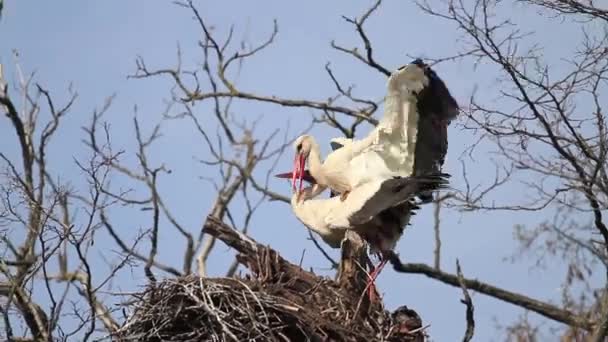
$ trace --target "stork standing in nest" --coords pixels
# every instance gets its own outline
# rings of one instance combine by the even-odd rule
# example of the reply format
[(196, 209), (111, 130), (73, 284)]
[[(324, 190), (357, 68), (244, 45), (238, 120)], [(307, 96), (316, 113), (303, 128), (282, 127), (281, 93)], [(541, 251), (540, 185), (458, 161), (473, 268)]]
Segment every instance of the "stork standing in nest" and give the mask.
[[(433, 191), (447, 187), (447, 174), (426, 175), (403, 178), (399, 177), (368, 182), (353, 189), (348, 197), (343, 200), (336, 197), (321, 199), (313, 199), (316, 180), (310, 172), (304, 172), (299, 178), (314, 184), (301, 190), (294, 188), (295, 192), (291, 200), (291, 206), (297, 218), (308, 228), (320, 236), (323, 241), (333, 248), (339, 248), (347, 230), (351, 229), (357, 231), (368, 244), (371, 253), (380, 257), (381, 263), (372, 270), (368, 286), (370, 299), (375, 292), (373, 284), (375, 279), (384, 266), (396, 245), (415, 210), (419, 208), (413, 201), (414, 196), (423, 191)], [(275, 176), (282, 178), (290, 177), (292, 173), (283, 173)]]

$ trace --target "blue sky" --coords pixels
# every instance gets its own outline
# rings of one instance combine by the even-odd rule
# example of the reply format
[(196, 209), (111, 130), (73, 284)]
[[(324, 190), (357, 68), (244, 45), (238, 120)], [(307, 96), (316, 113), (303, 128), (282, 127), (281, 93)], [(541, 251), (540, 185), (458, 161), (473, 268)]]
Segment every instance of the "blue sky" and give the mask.
[[(78, 188), (85, 184), (74, 164), (74, 159), (86, 158), (88, 150), (79, 143), (85, 136), (79, 128), (87, 123), (93, 110), (102, 106), (108, 95), (117, 94), (106, 119), (112, 124), (113, 144), (128, 151), (125, 162), (133, 164), (134, 142), (132, 119), (136, 105), (138, 118), (147, 130), (158, 122), (170, 96), (171, 81), (163, 78), (141, 80), (127, 79), (135, 70), (135, 58), (142, 55), (150, 68), (175, 66), (177, 44), (181, 46), (184, 65), (194, 69), (202, 58), (196, 44), (201, 35), (189, 12), (166, 1), (78, 1), (40, 2), (7, 0), (0, 26), (0, 59), (9, 82), (15, 83), (16, 77), (12, 50), (18, 51), (20, 65), (27, 72), (36, 72), (36, 80), (42, 83), (60, 103), (67, 98), (70, 85), (78, 92), (78, 100), (55, 140), (51, 151), (53, 172)], [(356, 85), (355, 94), (381, 100), (385, 87), (385, 77), (330, 48), (331, 39), (345, 46), (361, 46), (353, 27), (341, 20), (341, 15), (357, 16), (371, 4), (367, 1), (336, 2), (316, 1), (291, 2), (275, 1), (202, 1), (198, 4), (201, 13), (219, 36), (224, 38), (230, 25), (234, 24), (237, 38), (259, 43), (271, 32), (273, 18), (278, 20), (279, 34), (274, 45), (248, 61), (238, 78), (237, 85), (241, 89), (268, 95), (322, 100), (335, 93), (323, 67), (328, 60), (343, 83)], [(514, 252), (513, 225), (519, 223), (531, 225), (540, 221), (539, 217), (501, 212), (465, 214), (445, 209), (442, 213), (443, 269), (454, 272), (456, 258), (460, 259), (465, 275), (544, 300), (559, 300), (560, 265), (549, 265), (547, 272), (532, 268), (532, 262), (509, 263), (503, 260)], [(178, 219), (196, 235), (214, 199), (212, 186), (199, 178), (218, 172), (197, 163), (196, 158), (205, 158), (207, 149), (188, 121), (171, 121), (163, 124), (163, 139), (153, 147), (153, 162), (167, 164), (174, 171), (161, 179), (161, 190)], [(409, 55), (440, 58), (457, 50), (455, 29), (446, 23), (422, 15), (412, 3), (393, 0), (385, 2), (368, 23), (367, 29), (375, 48), (377, 60), (391, 70), (410, 61)], [(464, 333), (464, 307), (460, 302), (460, 290), (414, 275), (397, 274), (387, 268), (380, 276), (379, 286), (390, 309), (405, 304), (419, 312), (435, 341), (452, 341)], [(298, 262), (305, 248), (304, 265), (319, 270), (327, 265), (307, 237), (306, 229), (295, 219), (288, 205), (271, 201), (263, 205), (250, 226), (250, 234), (259, 241), (270, 245), (291, 261)], [(484, 99), (496, 96), (491, 67), (483, 66), (474, 70), (471, 63), (443, 63), (437, 70), (460, 103), (465, 104), (476, 86)], [(250, 121), (260, 118), (259, 134), (267, 134), (276, 128), (304, 127), (310, 121), (310, 111), (237, 101), (232, 110), (236, 117)], [(431, 205), (423, 208), (397, 247), (404, 261), (432, 263), (433, 241)], [(516, 319), (524, 311), (475, 293), (477, 328), (475, 341), (497, 340), (494, 318), (504, 325)], [(538, 14), (513, 7), (511, 14), (531, 29), (543, 29), (533, 37), (543, 40), (560, 35), (562, 44), (548, 44), (546, 52), (550, 60), (566, 50), (563, 43), (579, 37), (567, 25), (533, 20)], [(456, 124), (450, 127), (450, 149), (445, 169), (453, 174), (453, 187), (461, 188), (459, 155), (475, 138)], [(121, 208), (111, 213), (126, 237), (147, 225), (148, 216)], [(161, 260), (179, 268), (182, 242), (169, 230), (162, 232)], [(486, 184), (493, 180), (494, 174), (489, 154), (478, 154), (475, 161), (466, 160), (473, 179)], [(0, 149), (16, 158), (15, 141), (7, 119), (0, 122)], [(226, 247), (219, 246), (212, 258), (211, 271), (217, 275), (232, 260)], [(142, 271), (122, 277), (118, 287), (124, 291), (146, 284)], [(102, 235), (94, 258), (112, 258), (114, 248)], [(319, 141), (338, 136), (339, 132), (324, 128), (311, 131)], [(289, 188), (284, 182), (272, 181), (273, 190), (289, 195)], [(195, 107), (201, 117), (212, 115), (207, 105)], [(291, 155), (285, 155), (279, 164), (284, 170), (290, 167)], [(499, 200), (517, 199), (504, 191), (497, 195)], [(128, 186), (117, 176), (114, 186)]]

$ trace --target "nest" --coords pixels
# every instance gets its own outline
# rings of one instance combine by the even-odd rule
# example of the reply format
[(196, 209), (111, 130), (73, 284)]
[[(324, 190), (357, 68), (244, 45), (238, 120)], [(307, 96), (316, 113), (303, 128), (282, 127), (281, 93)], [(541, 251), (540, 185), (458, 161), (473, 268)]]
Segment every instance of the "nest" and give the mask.
[(272, 249), (255, 244), (249, 240), (250, 251), (241, 246), (239, 260), (253, 272), (245, 278), (203, 278), (192, 276), (167, 280), (151, 285), (133, 301), (132, 313), (115, 337), (118, 341), (424, 341), (420, 318), (414, 311), (403, 307), (391, 314), (383, 309), (381, 302), (369, 303), (364, 292), (347, 288), (342, 284), (333, 280), (316, 276), (284, 260)]

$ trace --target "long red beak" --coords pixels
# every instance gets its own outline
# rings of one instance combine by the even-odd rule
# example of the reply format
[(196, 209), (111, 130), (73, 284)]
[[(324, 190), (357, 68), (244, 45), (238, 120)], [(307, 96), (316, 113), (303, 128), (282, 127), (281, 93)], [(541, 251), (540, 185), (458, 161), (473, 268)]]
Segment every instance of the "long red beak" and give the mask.
[(310, 173), (309, 170), (305, 170), (302, 172), (295, 173), (295, 178), (294, 176), (294, 172), (291, 172), (276, 174), (275, 177), (280, 178), (289, 179), (300, 178), (305, 181), (312, 184), (316, 184), (316, 180), (314, 178)]
[(305, 164), (306, 161), (304, 155), (301, 153), (297, 153), (294, 159), (294, 167), (292, 177), (292, 184), (293, 190), (296, 190), (296, 178), (299, 182), (298, 189), (298, 191), (302, 191), (303, 187), (303, 176)]

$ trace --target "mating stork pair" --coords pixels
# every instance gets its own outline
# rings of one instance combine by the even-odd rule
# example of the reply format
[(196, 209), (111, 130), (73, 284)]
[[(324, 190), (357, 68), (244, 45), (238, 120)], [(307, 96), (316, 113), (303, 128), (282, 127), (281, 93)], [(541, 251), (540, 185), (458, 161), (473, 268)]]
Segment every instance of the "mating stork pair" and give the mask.
[[(386, 263), (388, 254), (393, 250), (415, 210), (419, 208), (413, 200), (417, 195), (424, 204), (432, 200), (432, 191), (446, 188), (448, 175), (440, 172), (447, 152), (447, 125), (458, 115), (459, 107), (444, 83), (430, 67), (418, 59), (396, 70), (388, 79), (384, 116), (377, 126), (365, 138), (358, 140), (335, 138), (331, 140), (332, 152), (322, 161), (319, 146), (311, 135), (300, 136), (295, 142), (296, 155), (293, 172), (276, 175), (281, 178), (291, 178), (295, 192), (290, 203), (297, 218), (307, 227), (316, 233), (333, 248), (339, 248), (347, 229), (356, 230), (369, 244), (372, 253), (379, 254), (383, 261), (370, 274), (370, 285)], [(327, 188), (341, 195), (330, 198), (313, 199)], [(313, 184), (303, 189), (303, 180)], [(305, 170), (306, 161), (310, 169)], [(372, 285), (369, 296), (373, 295)]]

